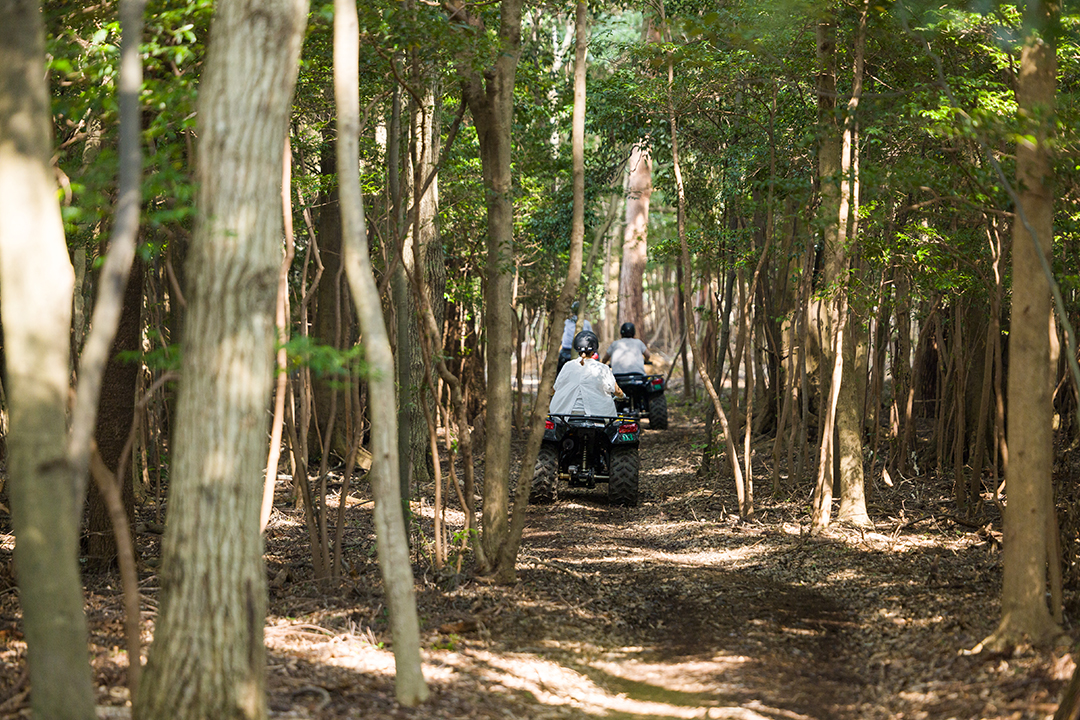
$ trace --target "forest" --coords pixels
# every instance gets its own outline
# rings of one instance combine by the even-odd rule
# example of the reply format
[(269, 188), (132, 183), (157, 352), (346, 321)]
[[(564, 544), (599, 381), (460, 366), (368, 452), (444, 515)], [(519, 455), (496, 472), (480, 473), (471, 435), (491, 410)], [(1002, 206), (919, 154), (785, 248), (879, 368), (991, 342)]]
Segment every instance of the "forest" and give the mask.
[[(1080, 5), (1054, 0), (531, 1), (517, 0), (0, 0), (0, 718), (173, 720), (294, 718), (902, 720), (1080, 719), (1080, 349)], [(565, 359), (593, 368), (628, 333), (648, 349), (642, 383), (611, 417), (579, 419), (552, 408)], [(591, 327), (597, 343), (578, 359), (567, 338)]]

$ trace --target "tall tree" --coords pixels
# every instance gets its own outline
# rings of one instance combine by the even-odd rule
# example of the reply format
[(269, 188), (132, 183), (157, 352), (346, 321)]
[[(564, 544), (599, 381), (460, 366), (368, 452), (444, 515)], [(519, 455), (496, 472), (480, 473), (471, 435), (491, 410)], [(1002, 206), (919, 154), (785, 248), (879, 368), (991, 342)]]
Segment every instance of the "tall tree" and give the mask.
[(818, 475), (813, 501), (813, 526), (818, 529), (826, 527), (831, 521), (834, 479), (833, 466), (836, 455), (835, 420), (843, 370), (844, 325), (847, 318), (847, 297), (840, 287), (847, 269), (846, 247), (840, 234), (841, 136), (835, 113), (836, 99), (836, 24), (831, 12), (818, 21), (816, 34), (818, 67), (817, 83), (818, 131), (817, 156), (823, 255), (823, 279), (831, 299), (819, 304), (818, 320), (822, 341), (821, 382), (824, 406), (822, 410), (819, 431), (820, 442)]
[(400, 503), (394, 362), (370, 259), (360, 180), (359, 151), (360, 116), (358, 55), (360, 40), (355, 0), (336, 0), (334, 28), (334, 82), (337, 111), (339, 185), (345, 270), (363, 334), (366, 355), (371, 372), (369, 378), (372, 414), (372, 485), (376, 496), (375, 519), (380, 567), (383, 577), (391, 620), (396, 668), (396, 695), (400, 704), (411, 707), (424, 701), (429, 693), (421, 668), (419, 630), (405, 524)]
[(87, 630), (77, 558), (80, 497), (65, 454), (69, 381), (69, 341), (74, 274), (67, 252), (51, 164), (50, 104), (44, 69), (45, 47), (40, 5), (34, 0), (5, 0), (0, 3), (0, 289), (0, 317), (4, 331), (4, 349), (10, 430), (7, 442), (20, 596), (27, 647), (34, 716), (41, 718), (89, 720), (95, 717), (93, 683), (87, 652)]
[(264, 628), (266, 585), (259, 520), (263, 466), (266, 458), (267, 410), (274, 372), (275, 304), (282, 226), (280, 179), (291, 104), (308, 7), (306, 0), (270, 0), (254, 5), (242, 0), (224, 0), (217, 5), (198, 100), (199, 145), (196, 156), (198, 214), (188, 262), (189, 280), (169, 503), (169, 515), (162, 550), (161, 595), (154, 640), (135, 712), (146, 720), (201, 718), (259, 720), (266, 717)]
[[(866, 334), (862, 320), (847, 302), (849, 315), (843, 345), (839, 350), (842, 355), (841, 386), (838, 393), (836, 415), (840, 497), (837, 520), (863, 527), (871, 526), (865, 502), (863, 441), (866, 362)], [(852, 94), (847, 104), (842, 137), (840, 203), (838, 218), (838, 244), (857, 247), (859, 210), (858, 111), (862, 92), (867, 20), (869, 3), (865, 2), (861, 10), (856, 36)], [(850, 296), (851, 277), (844, 279), (842, 292)], [(851, 275), (857, 273), (857, 262), (849, 260)], [(844, 252), (849, 256), (857, 256), (858, 252)]]
[[(513, 233), (514, 228), (511, 161), (514, 86), (521, 45), (521, 25), (523, 0), (502, 0), (499, 4), (499, 22), (496, 48), (490, 63), (474, 56), (475, 49), (467, 50), (458, 62), (459, 79), (477, 131), (485, 192), (488, 227), (484, 294), (487, 373), (484, 484), (482, 516), (483, 535), (477, 549), (478, 562), (486, 570), (491, 570), (499, 549), (508, 537), (510, 450), (513, 397), (511, 388), (514, 317), (512, 307)], [(460, 0), (445, 0), (447, 13), (474, 33), (486, 32), (482, 18)]]
[(438, 182), (435, 174), (439, 151), (438, 144), (440, 128), (437, 118), (436, 92), (433, 73), (425, 72), (418, 58), (414, 57), (412, 77), (414, 92), (410, 104), (409, 160), (412, 207), (407, 220), (411, 238), (402, 242), (403, 295), (395, 284), (393, 290), (395, 299), (398, 346), (395, 358), (397, 364), (401, 426), (398, 432), (402, 497), (408, 498), (409, 488), (426, 484), (430, 479), (431, 456), (428, 445), (429, 437), (422, 409), (423, 401), (424, 364), (421, 349), (419, 310), (408, 285), (408, 274), (422, 272), (427, 275), (437, 321), (442, 322), (442, 295), (445, 285), (445, 271), (436, 222), (438, 210)]
[(640, 143), (633, 146), (628, 164), (628, 178), (626, 184), (625, 217), (620, 270), (618, 323), (631, 322), (637, 327), (639, 336), (644, 333), (643, 282), (647, 259), (647, 241), (652, 184), (652, 160), (650, 150), (646, 145)]
[(1015, 644), (1025, 638), (1037, 643), (1054, 638), (1060, 631), (1046, 602), (1047, 564), (1060, 564), (1050, 532), (1053, 507), (1051, 477), (1053, 461), (1053, 376), (1050, 363), (1051, 337), (1053, 325), (1049, 271), (1053, 233), (1053, 168), (1051, 160), (1050, 137), (1054, 123), (1056, 80), (1055, 26), (1060, 6), (1054, 1), (1031, 0), (1025, 9), (1023, 45), (1015, 95), (1022, 125), (1016, 152), (1018, 198), (1013, 234), (1013, 290), (1009, 339), (1008, 408), (1007, 434), (1009, 453), (1006, 474), (1007, 503), (1004, 515), (1002, 613), (1000, 625), (984, 645), (999, 646)]

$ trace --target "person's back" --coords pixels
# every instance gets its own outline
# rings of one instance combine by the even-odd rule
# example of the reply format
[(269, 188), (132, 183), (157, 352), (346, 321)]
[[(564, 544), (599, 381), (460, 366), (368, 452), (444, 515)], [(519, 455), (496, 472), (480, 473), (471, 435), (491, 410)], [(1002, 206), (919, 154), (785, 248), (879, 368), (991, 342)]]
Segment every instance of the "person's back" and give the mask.
[(597, 344), (596, 336), (591, 331), (583, 331), (574, 338), (574, 349), (579, 351), (580, 359), (566, 363), (560, 371), (555, 383), (553, 395), (549, 407), (549, 413), (566, 415), (575, 414), (614, 417), (617, 413), (612, 395), (623, 395), (616, 382), (610, 368), (591, 357), (595, 352)]
[(603, 358), (603, 362), (610, 362), (611, 368), (614, 374), (645, 374), (644, 363), (650, 359), (650, 354), (645, 343), (635, 337), (636, 330), (632, 323), (627, 322), (622, 325), (620, 329), (621, 338), (611, 343)]

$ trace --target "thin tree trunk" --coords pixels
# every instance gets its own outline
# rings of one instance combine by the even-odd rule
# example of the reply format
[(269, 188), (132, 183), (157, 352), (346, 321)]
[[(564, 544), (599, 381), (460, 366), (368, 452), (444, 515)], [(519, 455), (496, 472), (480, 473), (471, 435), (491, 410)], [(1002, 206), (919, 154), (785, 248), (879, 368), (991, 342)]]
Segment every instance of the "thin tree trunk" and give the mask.
[[(477, 563), (483, 572), (494, 570), (500, 548), (508, 539), (509, 521), (508, 515), (512, 394), (511, 384), (512, 330), (511, 286), (513, 261), (513, 213), (511, 156), (512, 144), (513, 91), (521, 40), (520, 35), (523, 0), (501, 0), (498, 35), (502, 47), (493, 65), (482, 74), (474, 69), (469, 49), (459, 65), (464, 97), (470, 108), (478, 134), (483, 178), (486, 195), (488, 234), (487, 239), (484, 320), (486, 363), (486, 408), (484, 488), (482, 514), (483, 534), (475, 547)], [(455, 16), (463, 23), (479, 27), (483, 22), (462, 4), (454, 3)]]
[[(837, 352), (844, 355), (841, 385), (838, 392), (837, 423), (840, 499), (837, 520), (863, 527), (873, 526), (866, 510), (863, 459), (863, 438), (866, 374), (866, 332), (860, 317), (848, 317), (844, 343), (837, 347)], [(841, 155), (841, 185), (837, 243), (844, 258), (837, 269), (841, 272), (848, 269), (854, 274), (860, 272), (856, 253), (850, 253), (845, 249), (849, 242), (857, 246), (860, 191), (857, 109), (861, 98), (869, 0), (865, 1), (861, 12), (856, 38), (852, 93), (847, 108)], [(842, 291), (848, 314), (852, 316), (852, 308), (846, 297), (850, 282), (844, 278)], [(856, 260), (850, 260), (852, 254), (856, 254)]]
[(396, 699), (407, 708), (425, 701), (429, 693), (421, 668), (419, 630), (406, 529), (401, 511), (397, 449), (396, 400), (392, 355), (369, 255), (359, 169), (359, 24), (355, 2), (348, 0), (335, 0), (334, 47), (334, 76), (338, 132), (338, 161), (343, 233), (344, 264), (372, 371), (369, 377), (372, 415), (372, 485), (375, 495), (375, 518), (379, 560), (390, 614), (396, 670)]
[(284, 153), (282, 188), (282, 196), (285, 249), (278, 276), (277, 296), (275, 308), (275, 325), (277, 333), (278, 347), (275, 357), (276, 367), (274, 398), (274, 408), (271, 425), (271, 436), (264, 479), (264, 489), (260, 517), (260, 530), (265, 531), (271, 515), (277, 478), (284, 421), (288, 374), (286, 344), (288, 340), (289, 324), (289, 273), (295, 254), (291, 207), (291, 147), (287, 138)]
[(1000, 268), (1002, 256), (1001, 237), (996, 233), (989, 232), (992, 227), (988, 222), (988, 231), (993, 260), (994, 285), (991, 294), (991, 302), (990, 315), (985, 343), (985, 355), (983, 365), (983, 381), (981, 386), (979, 411), (975, 437), (975, 446), (971, 460), (972, 470), (970, 481), (969, 493), (978, 500), (972, 511), (973, 517), (982, 506), (982, 473), (988, 438), (988, 428), (995, 429), (996, 423), (991, 422), (991, 407), (995, 376), (997, 372), (996, 361), (996, 351), (1000, 338), (1000, 314), (1002, 287)]
[[(788, 455), (789, 468), (794, 464), (795, 468), (792, 474), (792, 484), (796, 484), (804, 478), (809, 445), (807, 441), (809, 418), (809, 380), (807, 370), (807, 351), (809, 318), (808, 313), (812, 289), (814, 249), (812, 245), (807, 248), (802, 277), (800, 281), (800, 295), (797, 305), (795, 336), (798, 355), (795, 366), (798, 372), (799, 396), (801, 407), (789, 438)], [(798, 448), (798, 455), (794, 457), (796, 444)]]
[(895, 275), (895, 295), (894, 312), (896, 324), (896, 344), (893, 359), (893, 376), (894, 380), (893, 405), (890, 432), (890, 452), (887, 464), (888, 472), (903, 475), (907, 470), (907, 460), (906, 445), (907, 429), (911, 424), (910, 400), (912, 389), (913, 374), (912, 370), (910, 280), (904, 268), (898, 268)]
[(823, 282), (831, 300), (823, 300), (818, 306), (817, 317), (822, 351), (818, 371), (824, 408), (819, 419), (820, 444), (812, 526), (818, 531), (831, 522), (831, 507), (835, 477), (833, 469), (836, 449), (835, 438), (835, 411), (842, 374), (843, 360), (841, 323), (846, 322), (846, 297), (837, 287), (844, 279), (847, 262), (840, 225), (841, 215), (842, 155), (841, 134), (836, 117), (836, 58), (835, 21), (831, 13), (818, 22), (816, 29), (818, 69), (817, 85), (818, 137), (817, 167), (821, 200), (819, 210), (823, 239)]
[[(140, 367), (135, 363), (118, 360), (119, 352), (139, 352), (142, 334), (141, 315), (143, 296), (143, 263), (136, 261), (123, 293), (123, 306), (103, 377), (97, 415), (95, 442), (102, 461), (114, 473), (117, 469), (135, 418), (135, 406)], [(117, 559), (117, 546), (113, 529), (112, 510), (94, 482), (89, 486), (86, 519), (86, 569), (90, 572), (101, 572), (112, 568)], [(134, 486), (129, 478), (118, 477), (120, 498), (129, 526), (134, 518)]]

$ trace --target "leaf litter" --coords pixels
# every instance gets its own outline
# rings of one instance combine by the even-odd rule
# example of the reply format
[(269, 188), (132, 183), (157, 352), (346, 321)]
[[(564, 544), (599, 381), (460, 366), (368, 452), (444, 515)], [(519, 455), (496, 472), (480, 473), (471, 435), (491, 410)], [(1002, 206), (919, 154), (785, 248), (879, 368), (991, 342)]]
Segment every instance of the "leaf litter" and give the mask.
[[(434, 570), (427, 555), (432, 529), (431, 487), (422, 488), (423, 502), (412, 504), (418, 530), (412, 538), (424, 671), (432, 697), (418, 708), (401, 707), (394, 696), (394, 663), (366, 483), (353, 483), (345, 533), (346, 576), (329, 587), (313, 581), (304, 518), (290, 503), (291, 490), (281, 482), (266, 545), (270, 604), (266, 632), (270, 718), (492, 720), (727, 718), (745, 720), (1048, 720), (1075, 666), (1071, 647), (1035, 648), (1023, 644), (1006, 653), (967, 653), (996, 628), (1000, 613), (1000, 518), (988, 530), (955, 522), (947, 477), (895, 478), (892, 487), (868, 480), (873, 529), (837, 526), (820, 535), (809, 534), (809, 490), (801, 487), (772, 498), (762, 458), (771, 457), (771, 444), (761, 444), (754, 459), (756, 519), (740, 522), (732, 479), (715, 458), (708, 473), (700, 468), (704, 428), (696, 407), (670, 399), (671, 428), (642, 433), (641, 505), (633, 509), (610, 506), (603, 490), (561, 492), (558, 503), (530, 507), (514, 586), (499, 586), (464, 571)], [(86, 577), (91, 649), (101, 717), (129, 717), (121, 596), (116, 575)], [(29, 717), (25, 651), (12, 568), (9, 517), (0, 517), (0, 719)], [(142, 522), (138, 538), (145, 643), (151, 638), (157, 591), (155, 558), (160, 538)], [(1066, 587), (1066, 608), (1078, 607), (1075, 588)], [(460, 529), (462, 514), (447, 510), (447, 522)]]

